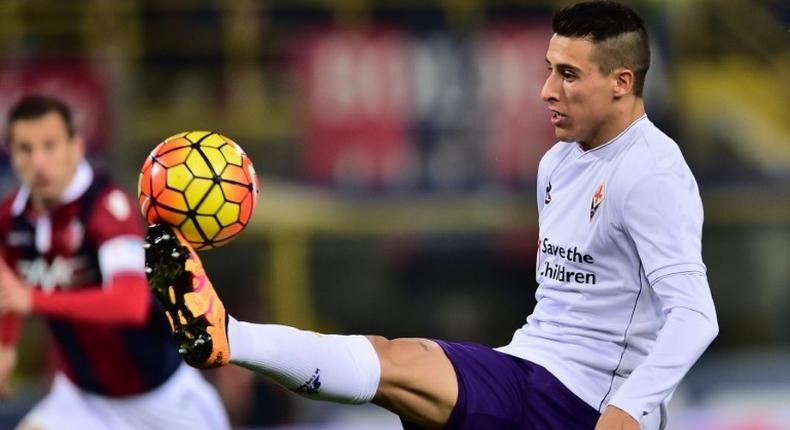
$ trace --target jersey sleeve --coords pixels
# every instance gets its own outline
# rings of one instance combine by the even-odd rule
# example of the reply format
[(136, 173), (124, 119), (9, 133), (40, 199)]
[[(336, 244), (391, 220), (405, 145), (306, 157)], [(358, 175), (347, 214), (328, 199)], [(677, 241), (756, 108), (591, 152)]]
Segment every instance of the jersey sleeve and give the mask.
[(610, 404), (619, 407), (638, 420), (644, 415), (651, 412), (673, 392), (681, 380), (718, 333), (715, 310), (701, 255), (702, 206), (695, 182), (690, 178), (671, 172), (648, 174), (638, 181), (626, 195), (622, 208), (623, 226), (634, 243), (650, 286), (660, 300), (662, 312), (666, 318), (653, 347), (644, 362), (636, 368), (611, 399)]
[(103, 288), (89, 288), (73, 291), (64, 291), (48, 294), (35, 289), (32, 294), (32, 308), (34, 313), (74, 321), (105, 325), (125, 325), (138, 326), (144, 324), (148, 316), (151, 295), (144, 274), (117, 274), (104, 282)]
[(642, 416), (651, 412), (667, 399), (718, 333), (717, 319), (706, 276), (696, 272), (691, 272), (664, 276), (653, 287), (662, 300), (662, 309), (666, 316), (666, 320), (651, 351), (643, 363), (636, 368), (612, 397), (609, 403), (627, 412), (638, 421)]
[(0, 345), (7, 346), (11, 346), (16, 344), (21, 331), (21, 317), (17, 314), (6, 312), (1, 314), (0, 315)]
[(637, 181), (625, 194), (621, 212), (623, 227), (634, 242), (645, 274), (651, 285), (665, 275), (684, 272), (696, 272), (705, 273), (706, 269), (702, 261), (701, 252), (701, 240), (703, 217), (702, 203), (695, 183), (691, 177), (667, 171), (648, 174)]
[(137, 206), (125, 192), (115, 187), (109, 187), (97, 200), (90, 215), (88, 228), (89, 234), (96, 246), (101, 246), (105, 241), (122, 236), (132, 236), (143, 237), (143, 223)]
[(89, 236), (94, 243), (98, 250), (99, 264), (103, 279), (108, 280), (118, 274), (129, 273), (143, 274), (144, 267), (143, 226), (136, 206), (126, 194), (113, 186), (98, 199), (89, 220)]

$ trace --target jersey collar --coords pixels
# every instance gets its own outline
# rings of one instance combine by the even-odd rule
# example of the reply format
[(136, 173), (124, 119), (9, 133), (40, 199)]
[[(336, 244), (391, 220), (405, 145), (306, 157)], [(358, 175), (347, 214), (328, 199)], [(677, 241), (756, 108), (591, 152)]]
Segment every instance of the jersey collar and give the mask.
[[(86, 160), (82, 160), (79, 164), (73, 177), (70, 183), (61, 196), (61, 204), (67, 204), (73, 202), (83, 195), (90, 185), (94, 176), (93, 171), (89, 164)], [(26, 185), (22, 185), (13, 201), (11, 209), (13, 216), (17, 216), (21, 214), (27, 206), (30, 195), (30, 188)]]
[(651, 124), (646, 114), (643, 114), (616, 136), (605, 143), (589, 150), (582, 149), (581, 145), (577, 143), (575, 145), (581, 156), (594, 153), (597, 156), (603, 156), (619, 147), (619, 142), (627, 142), (632, 140), (631, 137), (641, 129), (646, 124)]

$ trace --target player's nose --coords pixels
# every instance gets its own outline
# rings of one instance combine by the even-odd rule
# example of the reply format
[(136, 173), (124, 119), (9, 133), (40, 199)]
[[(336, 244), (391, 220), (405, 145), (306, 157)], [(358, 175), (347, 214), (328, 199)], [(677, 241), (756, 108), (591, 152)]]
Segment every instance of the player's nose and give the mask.
[(546, 102), (558, 101), (558, 90), (556, 82), (556, 79), (553, 79), (553, 73), (545, 81), (540, 93), (541, 99)]
[(36, 173), (46, 173), (50, 169), (49, 162), (49, 158), (45, 151), (39, 150), (34, 149), (31, 154), (31, 164), (33, 168)]

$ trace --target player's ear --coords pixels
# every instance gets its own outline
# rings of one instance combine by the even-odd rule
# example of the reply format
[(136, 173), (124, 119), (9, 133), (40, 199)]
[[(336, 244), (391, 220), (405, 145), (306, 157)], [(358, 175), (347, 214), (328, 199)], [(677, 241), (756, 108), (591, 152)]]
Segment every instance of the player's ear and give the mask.
[(619, 67), (612, 72), (613, 82), (613, 96), (615, 99), (619, 99), (624, 96), (633, 92), (633, 90), (635, 75), (633, 71), (624, 67)]

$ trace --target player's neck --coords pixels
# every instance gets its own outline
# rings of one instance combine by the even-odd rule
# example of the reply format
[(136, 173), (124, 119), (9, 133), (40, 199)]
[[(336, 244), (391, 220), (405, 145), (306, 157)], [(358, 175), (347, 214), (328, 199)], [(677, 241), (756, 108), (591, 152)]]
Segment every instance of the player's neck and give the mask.
[(33, 210), (38, 214), (46, 214), (51, 212), (59, 203), (60, 199), (53, 199), (47, 198), (40, 196), (35, 195), (31, 195), (30, 200)]
[(610, 120), (606, 121), (600, 129), (596, 137), (585, 142), (579, 142), (585, 151), (593, 149), (610, 141), (620, 134), (634, 122), (645, 114), (644, 104), (642, 98), (633, 97), (632, 101), (618, 108), (614, 111)]
[(35, 212), (39, 214), (44, 214), (49, 213), (57, 207), (63, 204), (74, 200), (78, 194), (82, 194), (89, 184), (89, 180), (84, 177), (85, 175), (81, 178), (79, 174), (79, 169), (83, 162), (81, 162), (71, 167), (67, 180), (59, 184), (56, 192), (42, 193), (44, 192), (31, 189), (30, 200), (31, 205)]
[(74, 180), (74, 174), (72, 174), (70, 179), (62, 186), (60, 188), (58, 192), (54, 193), (54, 197), (51, 195), (42, 195), (36, 192), (31, 192), (30, 199), (31, 204), (35, 212), (39, 214), (44, 214), (52, 212), (55, 208), (63, 203), (63, 197), (67, 190)]

